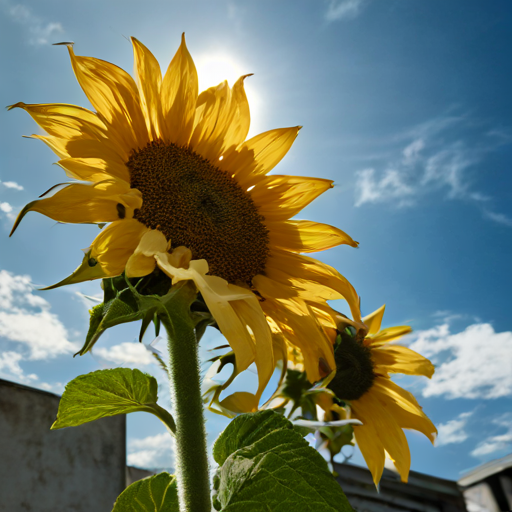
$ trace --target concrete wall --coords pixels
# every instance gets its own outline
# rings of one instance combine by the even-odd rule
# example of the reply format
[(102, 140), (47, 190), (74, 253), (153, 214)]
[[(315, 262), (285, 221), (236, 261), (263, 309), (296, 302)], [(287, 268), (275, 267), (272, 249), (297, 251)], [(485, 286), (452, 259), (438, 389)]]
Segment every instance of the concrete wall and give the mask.
[(50, 427), (56, 417), (60, 396), (5, 381), (0, 379), (0, 512), (110, 512), (117, 496), (125, 489), (125, 463), (126, 457), (125, 416), (106, 418), (78, 427), (50, 431)]

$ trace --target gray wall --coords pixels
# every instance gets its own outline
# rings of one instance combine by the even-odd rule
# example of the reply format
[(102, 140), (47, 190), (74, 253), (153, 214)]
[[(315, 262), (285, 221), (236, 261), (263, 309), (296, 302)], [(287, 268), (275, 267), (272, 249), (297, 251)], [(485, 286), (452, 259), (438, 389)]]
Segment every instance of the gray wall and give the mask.
[(106, 418), (78, 427), (49, 431), (56, 416), (60, 396), (6, 381), (0, 379), (0, 512), (110, 512), (117, 496), (125, 489), (125, 463), (126, 457), (125, 416)]

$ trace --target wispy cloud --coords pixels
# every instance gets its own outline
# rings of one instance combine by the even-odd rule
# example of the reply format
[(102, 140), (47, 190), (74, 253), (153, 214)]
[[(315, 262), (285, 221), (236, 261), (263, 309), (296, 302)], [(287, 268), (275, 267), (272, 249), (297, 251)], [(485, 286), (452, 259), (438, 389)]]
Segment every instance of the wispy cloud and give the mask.
[(490, 211), (491, 210), (484, 209), (484, 215), (491, 220), (500, 224), (502, 224), (506, 226), (512, 227), (512, 218), (508, 217), (502, 213), (498, 213)]
[(325, 15), (325, 19), (329, 22), (337, 21), (345, 19), (355, 19), (360, 13), (363, 6), (366, 2), (365, 0), (328, 0), (328, 6)]
[(49, 44), (51, 37), (64, 31), (60, 22), (50, 21), (46, 21), (34, 13), (31, 8), (25, 5), (16, 3), (12, 3), (6, 0), (0, 0), (0, 4), (7, 15), (10, 19), (24, 28), (28, 35), (27, 43), (36, 46)]
[(368, 168), (358, 172), (357, 178), (358, 178), (356, 187), (358, 196), (354, 205), (358, 207), (366, 203), (380, 203), (384, 202), (395, 201), (395, 205), (399, 207), (404, 207), (413, 205), (416, 192), (413, 186), (407, 184), (397, 169), (387, 169), (380, 178), (376, 176), (375, 168)]
[(441, 446), (451, 444), (455, 444), (463, 442), (467, 440), (469, 436), (465, 430), (468, 419), (472, 416), (473, 412), (474, 411), (462, 413), (456, 417), (457, 418), (438, 425), (438, 435), (436, 439), (436, 446)]
[(452, 334), (448, 322), (430, 329), (418, 332), (410, 348), (432, 359), (437, 369), (431, 380), (427, 382), (422, 392), (424, 396), (443, 396), (449, 399), (461, 398), (472, 399), (482, 398), (491, 399), (512, 395), (512, 360), (509, 356), (512, 352), (512, 331), (495, 332), (493, 326), (487, 323), (475, 323), (459, 333)]
[(73, 353), (79, 348), (76, 342), (69, 341), (68, 333), (58, 316), (51, 312), (51, 306), (45, 299), (33, 293), (33, 288), (30, 277), (25, 275), (15, 275), (5, 270), (0, 270), (0, 336), (10, 341), (22, 344), (28, 351), (27, 358), (33, 360), (42, 360), (54, 358), (60, 355)]
[(373, 167), (362, 169), (356, 173), (356, 189), (355, 206), (359, 207), (365, 204), (388, 204), (401, 208), (414, 206), (426, 195), (434, 193), (444, 192), (446, 198), (463, 200), (474, 203), (481, 209), (484, 217), (512, 228), (512, 219), (503, 214), (493, 211), (491, 207), (492, 198), (473, 188), (472, 179), (480, 165), (487, 155), (505, 144), (510, 144), (512, 140), (505, 131), (489, 131), (485, 133), (473, 133), (477, 124), (466, 116), (447, 115), (435, 118), (419, 125), (393, 138), (390, 142), (396, 155), (384, 162), (381, 171)]
[(509, 413), (495, 419), (492, 423), (496, 425), (500, 429), (506, 429), (506, 432), (496, 435), (489, 436), (488, 438), (478, 444), (475, 449), (471, 453), (471, 455), (478, 458), (487, 456), (491, 454), (496, 454), (499, 452), (509, 452), (512, 445), (512, 414)]

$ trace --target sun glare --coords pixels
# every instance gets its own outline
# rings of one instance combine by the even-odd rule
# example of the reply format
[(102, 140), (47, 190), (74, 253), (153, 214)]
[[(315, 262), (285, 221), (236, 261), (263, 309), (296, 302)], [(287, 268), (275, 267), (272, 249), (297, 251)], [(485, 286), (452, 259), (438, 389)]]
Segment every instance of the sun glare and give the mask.
[[(199, 91), (202, 91), (210, 87), (215, 86), (226, 80), (231, 87), (240, 76), (250, 74), (253, 70), (240, 66), (230, 55), (216, 53), (214, 54), (203, 54), (194, 59), (198, 73), (199, 83)], [(254, 135), (259, 128), (257, 122), (260, 116), (258, 114), (260, 103), (259, 96), (251, 82), (253, 80), (251, 76), (244, 83), (247, 96), (251, 109), (251, 126), (250, 135)]]
[(239, 77), (250, 72), (239, 65), (229, 56), (220, 54), (209, 54), (196, 57), (196, 66), (199, 78), (199, 90), (202, 91), (210, 87), (215, 86), (226, 79), (231, 87)]

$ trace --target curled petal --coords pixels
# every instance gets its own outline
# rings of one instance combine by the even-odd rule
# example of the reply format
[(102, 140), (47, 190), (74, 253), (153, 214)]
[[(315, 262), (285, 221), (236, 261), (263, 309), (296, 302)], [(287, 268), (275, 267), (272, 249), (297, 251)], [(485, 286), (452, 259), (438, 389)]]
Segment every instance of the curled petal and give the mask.
[(135, 220), (124, 220), (114, 222), (103, 229), (93, 242), (90, 248), (85, 251), (85, 256), (81, 264), (70, 276), (56, 284), (44, 289), (50, 289), (62, 286), (100, 278), (113, 277), (121, 274), (125, 268), (126, 262), (137, 246), (141, 237), (149, 229)]
[(111, 222), (121, 219), (132, 218), (134, 210), (142, 206), (142, 198), (140, 192), (135, 189), (130, 189), (128, 183), (121, 181), (110, 180), (96, 183), (92, 185), (78, 184), (71, 184), (56, 192), (53, 196), (31, 202), (25, 206), (18, 216), (12, 229), (11, 236), (23, 218), (30, 211), (35, 211), (47, 216), (59, 222), (70, 223), (98, 223)]

